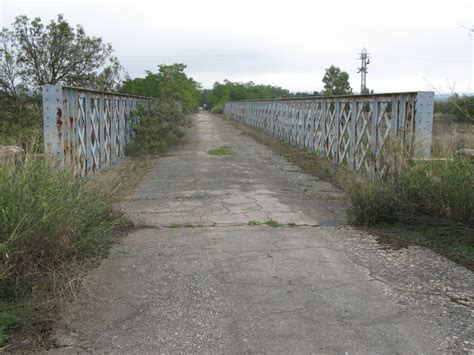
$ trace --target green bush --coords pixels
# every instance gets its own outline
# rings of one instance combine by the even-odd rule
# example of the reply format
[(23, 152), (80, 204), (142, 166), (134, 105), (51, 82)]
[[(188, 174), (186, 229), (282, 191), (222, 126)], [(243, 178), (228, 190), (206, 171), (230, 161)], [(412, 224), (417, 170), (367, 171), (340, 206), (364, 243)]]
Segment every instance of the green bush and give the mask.
[(350, 202), (348, 209), (348, 216), (351, 224), (360, 225), (372, 225), (385, 222), (391, 223), (396, 220), (395, 214), (396, 204), (395, 193), (391, 185), (380, 181), (368, 181), (365, 176), (353, 176), (343, 178), (342, 185), (346, 191)]
[(414, 212), (419, 211), (427, 215), (443, 219), (448, 219), (474, 227), (474, 170), (471, 164), (465, 160), (458, 160), (456, 161), (435, 161), (419, 162), (408, 167), (400, 173), (395, 188), (400, 200), (410, 202)]
[(445, 101), (435, 101), (434, 108), (434, 112), (443, 114), (449, 118), (459, 122), (465, 121), (466, 122), (474, 122), (474, 96), (461, 95), (457, 94), (453, 94)]
[(184, 134), (182, 127), (189, 122), (177, 103), (173, 102), (164, 102), (158, 99), (149, 110), (142, 108), (139, 109), (140, 115), (140, 123), (134, 126), (133, 130), (135, 134), (134, 140), (127, 146), (126, 151), (127, 155), (136, 156), (142, 156), (151, 155), (162, 152), (178, 142), (180, 138), (182, 138)]
[(211, 112), (215, 114), (222, 114), (224, 111), (224, 104), (222, 103), (220, 103), (218, 104), (211, 109)]
[(346, 177), (342, 183), (346, 191), (350, 202), (349, 216), (353, 224), (371, 225), (382, 223), (409, 222), (422, 218), (426, 219), (450, 221), (472, 227), (474, 226), (474, 169), (468, 161), (462, 160), (448, 161), (426, 161), (414, 162), (379, 181), (372, 181), (359, 176)]

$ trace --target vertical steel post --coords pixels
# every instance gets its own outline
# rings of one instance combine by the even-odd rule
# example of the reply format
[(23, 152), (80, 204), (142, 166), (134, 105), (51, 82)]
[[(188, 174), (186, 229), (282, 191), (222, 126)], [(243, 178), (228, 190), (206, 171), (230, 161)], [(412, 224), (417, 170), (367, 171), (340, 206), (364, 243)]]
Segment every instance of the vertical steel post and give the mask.
[(379, 117), (378, 108), (378, 101), (377, 97), (373, 97), (372, 104), (371, 130), (372, 130), (370, 137), (371, 137), (370, 147), (371, 155), (371, 160), (370, 164), (372, 168), (371, 171), (372, 176), (370, 178), (375, 179), (377, 173), (376, 169), (378, 145), (378, 115)]
[(349, 131), (349, 166), (350, 168), (355, 170), (356, 169), (355, 162), (355, 154), (356, 138), (357, 140), (356, 133), (356, 128), (358, 109), (358, 103), (356, 99), (352, 98), (351, 103), (351, 111)]
[(333, 161), (334, 165), (339, 163), (339, 140), (341, 132), (341, 128), (340, 123), (341, 119), (340, 114), (341, 116), (341, 103), (340, 99), (336, 98), (334, 102), (335, 107), (334, 108), (335, 111), (333, 123), (333, 142), (332, 147)]
[(91, 96), (90, 92), (86, 92), (85, 95), (85, 136), (86, 158), (86, 175), (93, 167), (93, 160), (92, 143), (91, 139), (92, 135), (92, 123), (91, 100)]
[(45, 85), (42, 87), (43, 97), (43, 132), (45, 149), (45, 153), (51, 155), (58, 165), (62, 167), (64, 165), (63, 160), (62, 141), (63, 99), (62, 87), (54, 85)]
[(414, 121), (414, 147), (413, 151), (414, 157), (429, 157), (431, 154), (433, 121), (434, 101), (434, 92), (418, 92), (416, 96), (415, 114)]
[(320, 156), (325, 156), (326, 152), (326, 130), (327, 110), (327, 102), (324, 98), (321, 104), (321, 119), (320, 124), (321, 130), (320, 149), (319, 147)]
[(106, 127), (105, 120), (105, 99), (104, 94), (100, 94), (98, 100), (99, 127), (99, 140), (100, 156), (99, 160), (100, 162), (100, 167), (106, 165), (106, 150), (105, 127)]

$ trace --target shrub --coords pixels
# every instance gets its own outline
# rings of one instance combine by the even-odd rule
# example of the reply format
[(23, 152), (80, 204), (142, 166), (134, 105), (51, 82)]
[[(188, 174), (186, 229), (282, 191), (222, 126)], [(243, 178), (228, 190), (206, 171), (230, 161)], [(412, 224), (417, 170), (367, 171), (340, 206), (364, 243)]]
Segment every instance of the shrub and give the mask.
[(140, 123), (134, 126), (133, 130), (135, 134), (134, 140), (127, 146), (126, 151), (127, 155), (138, 156), (142, 156), (159, 153), (164, 151), (169, 147), (178, 142), (183, 136), (182, 126), (188, 122), (186, 117), (182, 112), (180, 106), (173, 102), (156, 101), (153, 105), (150, 110), (143, 108), (139, 108), (140, 118)]
[(455, 93), (449, 97), (447, 101), (436, 101), (434, 108), (435, 113), (441, 113), (445, 115), (449, 118), (459, 121), (472, 122), (474, 121), (474, 96), (460, 95)]
[(362, 176), (353, 176), (351, 173), (350, 177), (344, 175), (342, 181), (342, 185), (346, 191), (350, 204), (348, 208), (348, 216), (351, 224), (360, 225), (372, 225), (385, 222), (394, 222), (395, 218), (394, 214), (396, 207), (394, 192), (390, 185), (380, 181), (370, 181)]
[(469, 162), (464, 160), (426, 161), (413, 162), (379, 181), (372, 181), (359, 176), (353, 176), (343, 179), (342, 184), (346, 191), (350, 202), (349, 217), (354, 224), (371, 225), (379, 223), (392, 223), (399, 222), (410, 223), (422, 217), (425, 219), (450, 221), (472, 227), (474, 226), (474, 170)]
[(214, 106), (211, 110), (212, 113), (217, 114), (222, 114), (224, 111), (224, 104), (219, 104), (215, 106)]

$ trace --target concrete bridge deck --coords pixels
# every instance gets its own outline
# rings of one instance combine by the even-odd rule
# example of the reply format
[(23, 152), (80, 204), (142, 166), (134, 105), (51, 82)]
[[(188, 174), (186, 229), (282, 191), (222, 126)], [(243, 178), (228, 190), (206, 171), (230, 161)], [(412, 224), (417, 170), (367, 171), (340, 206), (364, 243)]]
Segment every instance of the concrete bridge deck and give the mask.
[[(246, 136), (219, 117), (206, 113), (194, 115), (194, 123), (181, 146), (172, 153), (152, 161), (142, 184), (124, 201), (123, 210), (137, 223), (143, 225), (113, 249), (111, 254), (91, 276), (89, 288), (92, 299), (86, 300), (67, 316), (68, 326), (58, 332), (61, 351), (126, 352), (194, 352), (198, 351), (253, 352), (390, 352), (418, 353), (468, 348), (472, 330), (472, 305), (452, 301), (453, 297), (472, 297), (473, 273), (425, 249), (387, 250), (378, 245), (374, 238), (345, 224), (341, 194), (332, 186), (302, 172), (269, 149)], [(208, 150), (222, 146), (230, 147), (237, 154), (226, 156), (209, 155)], [(443, 277), (449, 270), (449, 278)]]

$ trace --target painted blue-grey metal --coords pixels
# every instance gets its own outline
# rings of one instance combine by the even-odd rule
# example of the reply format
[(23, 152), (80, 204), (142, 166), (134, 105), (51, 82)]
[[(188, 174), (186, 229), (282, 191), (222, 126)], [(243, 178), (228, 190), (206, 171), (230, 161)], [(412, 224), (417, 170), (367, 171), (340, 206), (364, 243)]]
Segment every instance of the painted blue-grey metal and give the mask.
[(404, 153), (400, 156), (417, 157), (429, 157), (431, 149), (434, 97), (433, 92), (407, 92), (367, 95), (276, 99), (272, 100), (256, 100), (232, 101), (225, 104), (224, 113), (231, 118), (242, 122), (252, 127), (260, 129), (281, 140), (300, 147), (329, 159), (336, 164), (345, 165), (356, 171), (361, 171), (373, 178), (382, 177), (395, 160), (401, 148)]
[(74, 174), (83, 176), (100, 169), (123, 157), (126, 145), (133, 139), (133, 133), (132, 126), (139, 121), (137, 109), (140, 104), (148, 108), (152, 102), (153, 98), (63, 86), (45, 85), (43, 89), (43, 120), (45, 153), (50, 155), (59, 167), (70, 167)]

